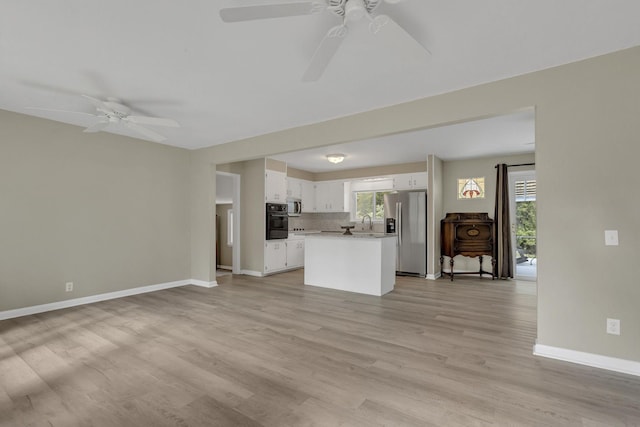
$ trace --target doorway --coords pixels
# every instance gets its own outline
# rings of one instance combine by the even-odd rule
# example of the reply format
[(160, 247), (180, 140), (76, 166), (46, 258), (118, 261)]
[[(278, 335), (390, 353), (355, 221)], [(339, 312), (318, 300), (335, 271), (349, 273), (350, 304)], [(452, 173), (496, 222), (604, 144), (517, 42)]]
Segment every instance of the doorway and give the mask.
[(216, 172), (216, 259), (217, 275), (234, 274), (240, 274), (241, 269), (240, 250), (240, 234), (241, 229), (240, 224), (240, 175), (223, 172)]
[(514, 253), (513, 255), (515, 279), (535, 281), (537, 277), (537, 245), (536, 202), (536, 176), (535, 171), (518, 171), (509, 173), (510, 187), (511, 235)]

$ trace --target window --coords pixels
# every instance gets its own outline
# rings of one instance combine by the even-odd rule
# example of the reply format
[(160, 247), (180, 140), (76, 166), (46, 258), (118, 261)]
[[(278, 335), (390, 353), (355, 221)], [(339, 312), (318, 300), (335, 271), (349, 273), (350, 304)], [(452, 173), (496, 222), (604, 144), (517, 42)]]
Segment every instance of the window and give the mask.
[(485, 177), (477, 177), (475, 178), (462, 178), (458, 179), (457, 199), (481, 199), (485, 197)]
[(234, 210), (231, 209), (227, 210), (227, 246), (233, 246), (233, 211)]
[(389, 193), (391, 191), (363, 191), (359, 192), (355, 192), (355, 220), (362, 220), (367, 215), (371, 217), (372, 221), (382, 221), (384, 218), (384, 195)]
[(532, 201), (536, 201), (536, 179), (530, 180), (517, 180), (515, 183), (515, 196), (516, 202)]

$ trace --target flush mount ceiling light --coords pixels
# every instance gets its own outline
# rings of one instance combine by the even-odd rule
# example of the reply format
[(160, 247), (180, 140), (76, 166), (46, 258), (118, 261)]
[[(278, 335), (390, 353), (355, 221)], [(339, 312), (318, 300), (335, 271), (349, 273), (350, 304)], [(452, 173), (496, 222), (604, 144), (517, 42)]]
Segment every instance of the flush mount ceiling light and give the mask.
[(341, 163), (344, 160), (345, 156), (344, 154), (330, 154), (326, 156), (328, 161), (335, 164)]

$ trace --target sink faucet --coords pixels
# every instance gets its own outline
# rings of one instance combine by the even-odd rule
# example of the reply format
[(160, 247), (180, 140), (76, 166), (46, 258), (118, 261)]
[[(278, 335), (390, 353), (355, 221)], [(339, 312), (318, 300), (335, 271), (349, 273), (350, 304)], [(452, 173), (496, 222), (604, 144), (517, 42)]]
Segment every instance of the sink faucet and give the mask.
[(372, 228), (372, 219), (370, 215), (366, 214), (365, 214), (362, 219), (362, 224), (364, 224), (365, 218), (368, 218), (369, 220), (369, 229), (371, 232)]

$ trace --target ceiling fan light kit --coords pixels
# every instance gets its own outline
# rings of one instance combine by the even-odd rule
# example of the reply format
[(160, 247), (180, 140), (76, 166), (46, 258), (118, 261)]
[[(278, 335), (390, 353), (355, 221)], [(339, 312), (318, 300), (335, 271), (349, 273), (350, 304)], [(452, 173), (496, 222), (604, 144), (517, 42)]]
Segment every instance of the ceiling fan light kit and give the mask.
[(365, 6), (364, 4), (364, 0), (349, 0), (344, 6), (345, 17), (349, 21), (356, 21), (361, 19), (365, 16), (366, 12)]
[(220, 16), (223, 22), (235, 22), (302, 15), (307, 15), (320, 12), (324, 10), (331, 12), (342, 20), (341, 24), (333, 27), (328, 31), (313, 55), (309, 65), (302, 78), (302, 82), (313, 82), (319, 79), (337, 51), (348, 32), (348, 24), (366, 18), (370, 21), (369, 28), (372, 33), (377, 34), (387, 24), (392, 21), (390, 17), (383, 15), (371, 15), (382, 1), (391, 4), (398, 3), (403, 0), (327, 0), (321, 1), (317, 0), (282, 4), (277, 3), (255, 6), (245, 6), (220, 9)]

